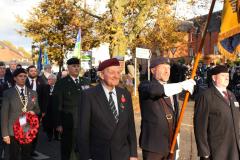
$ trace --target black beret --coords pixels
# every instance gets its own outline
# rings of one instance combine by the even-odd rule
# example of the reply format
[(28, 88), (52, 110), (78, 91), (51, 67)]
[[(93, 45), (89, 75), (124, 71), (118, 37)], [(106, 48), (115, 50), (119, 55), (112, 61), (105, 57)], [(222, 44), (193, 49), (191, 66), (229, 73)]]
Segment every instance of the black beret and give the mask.
[(120, 66), (120, 65), (119, 61), (115, 58), (110, 58), (112, 59), (108, 59), (99, 64), (98, 71), (101, 71), (108, 67), (113, 66)]
[(78, 64), (80, 64), (80, 62), (78, 58), (73, 57), (73, 58), (68, 59), (67, 61), (67, 65)]
[(160, 64), (170, 64), (170, 60), (168, 58), (164, 57), (158, 57), (156, 58), (151, 60), (150, 67), (151, 68), (153, 68), (159, 65)]
[(2, 61), (0, 61), (0, 66), (5, 66), (5, 63)]
[(228, 68), (224, 65), (219, 65), (211, 69), (211, 75), (216, 75), (220, 73), (229, 73), (228, 70)]
[(26, 70), (22, 68), (17, 68), (13, 73), (14, 78), (15, 77), (19, 74), (23, 73), (27, 74)]

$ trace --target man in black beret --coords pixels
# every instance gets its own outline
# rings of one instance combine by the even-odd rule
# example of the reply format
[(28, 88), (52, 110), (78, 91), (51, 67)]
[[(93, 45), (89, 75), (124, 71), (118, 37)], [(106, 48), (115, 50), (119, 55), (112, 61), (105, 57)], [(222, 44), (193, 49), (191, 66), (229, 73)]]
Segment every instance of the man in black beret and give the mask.
[(67, 61), (67, 66), (69, 74), (65, 77), (56, 82), (56, 85), (54, 86), (53, 97), (53, 106), (56, 107), (55, 116), (54, 114), (55, 120), (56, 130), (61, 133), (61, 159), (64, 160), (72, 160), (77, 159), (77, 156), (75, 151), (76, 143), (76, 135), (77, 121), (78, 117), (77, 116), (79, 104), (81, 97), (81, 92), (85, 89), (89, 88), (90, 85), (88, 81), (84, 78), (79, 76), (80, 67), (80, 63), (79, 59), (75, 58), (72, 58)]
[(202, 160), (206, 159), (207, 160), (236, 160), (240, 159), (240, 143), (239, 139), (240, 131), (239, 133), (240, 115), (239, 104), (233, 93), (227, 89), (229, 82), (229, 75), (228, 68), (222, 65), (218, 65), (211, 70), (213, 85), (202, 93), (196, 101), (195, 106), (194, 127), (198, 153)]
[(178, 116), (178, 105), (177, 94), (183, 92), (181, 91), (186, 90), (192, 93), (195, 83), (192, 79), (177, 83), (167, 83), (169, 79), (170, 73), (170, 62), (168, 58), (162, 57), (157, 57), (151, 61), (150, 67), (152, 76), (153, 77), (151, 81), (144, 81), (140, 83), (139, 88), (139, 94), (141, 113), (142, 119), (141, 123), (140, 144), (143, 154), (143, 160), (158, 160), (167, 159), (168, 157), (173, 136), (176, 127)]
[[(32, 142), (28, 144), (21, 144), (15, 139), (13, 130), (13, 126), (16, 121), (24, 112), (28, 112), (32, 114), (38, 114), (40, 110), (39, 109), (38, 101), (36, 92), (29, 88), (25, 85), (25, 82), (27, 78), (27, 74), (25, 70), (22, 68), (17, 68), (13, 73), (14, 80), (16, 85), (11, 88), (4, 91), (3, 96), (1, 112), (1, 129), (3, 140), (6, 144), (9, 144), (9, 151), (8, 155), (10, 160), (19, 160), (19, 158), (22, 160), (31, 160)], [(23, 117), (22, 125), (26, 125), (26, 122)]]
[(103, 61), (98, 67), (100, 82), (97, 86), (84, 91), (82, 97), (82, 101), (80, 107), (79, 123), (78, 134), (78, 144), (80, 155), (80, 160), (87, 160), (91, 159), (96, 160), (137, 160), (137, 147), (135, 126), (132, 102), (131, 96), (129, 92), (125, 89), (118, 87), (119, 82), (121, 75), (121, 69), (120, 64), (118, 60), (114, 58)]

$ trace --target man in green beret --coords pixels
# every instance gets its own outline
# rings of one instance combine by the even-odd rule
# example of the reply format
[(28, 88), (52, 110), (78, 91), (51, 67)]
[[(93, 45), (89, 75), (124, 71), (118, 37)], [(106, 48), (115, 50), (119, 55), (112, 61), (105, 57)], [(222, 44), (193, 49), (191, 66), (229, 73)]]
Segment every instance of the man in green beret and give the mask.
[(57, 82), (54, 88), (53, 95), (53, 106), (56, 107), (55, 119), (55, 123), (57, 131), (61, 133), (61, 159), (64, 160), (76, 159), (76, 155), (75, 151), (76, 143), (75, 136), (77, 125), (77, 118), (78, 108), (81, 96), (82, 89), (83, 90), (89, 88), (89, 82), (85, 79), (81, 77), (79, 77), (80, 65), (79, 59), (75, 58), (72, 58), (67, 61), (67, 66), (69, 74), (69, 75), (63, 78), (58, 81)]

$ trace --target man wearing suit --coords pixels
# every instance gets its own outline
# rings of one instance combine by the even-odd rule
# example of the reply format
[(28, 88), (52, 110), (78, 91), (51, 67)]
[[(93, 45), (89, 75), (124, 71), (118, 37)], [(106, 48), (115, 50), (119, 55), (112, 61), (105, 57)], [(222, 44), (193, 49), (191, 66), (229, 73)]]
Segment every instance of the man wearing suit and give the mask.
[(10, 67), (6, 69), (5, 78), (5, 79), (7, 82), (9, 86), (10, 87), (11, 87), (15, 85), (15, 82), (13, 78), (13, 72), (16, 70), (17, 64), (16, 60), (12, 60), (11, 62), (10, 60), (9, 66)]
[(103, 61), (99, 66), (98, 70), (100, 73), (100, 84), (93, 88), (84, 91), (81, 100), (79, 120), (78, 137), (78, 144), (80, 155), (80, 160), (90, 160), (88, 159), (97, 160), (137, 160), (137, 147), (135, 126), (131, 95), (127, 90), (117, 87), (119, 83), (121, 70), (119, 62), (117, 59), (114, 58)]
[(176, 126), (178, 115), (178, 104), (176, 94), (180, 93), (183, 89), (191, 92), (192, 93), (195, 83), (192, 79), (184, 81), (179, 83), (175, 83), (167, 84), (170, 74), (170, 63), (169, 59), (162, 57), (151, 60), (151, 72), (153, 77), (151, 81), (145, 81), (140, 84), (139, 89), (139, 93), (141, 113), (142, 119), (141, 123), (140, 144), (143, 154), (143, 160), (163, 160), (167, 159), (170, 150), (170, 146)]
[(38, 96), (39, 106), (40, 106), (41, 116), (45, 116), (46, 106), (42, 105), (42, 103), (41, 103), (43, 100), (45, 95), (43, 95), (42, 90), (43, 92), (42, 88), (43, 90), (43, 85), (45, 84), (43, 80), (39, 75), (38, 77), (38, 72), (36, 66), (32, 65), (31, 65), (27, 68), (27, 72), (28, 76), (26, 80), (26, 86), (31, 89), (37, 92)]
[(1, 113), (1, 128), (3, 140), (6, 144), (9, 144), (9, 150), (10, 160), (19, 160), (19, 158), (22, 160), (31, 160), (31, 143), (29, 144), (20, 144), (16, 139), (15, 141), (13, 130), (13, 126), (15, 122), (23, 112), (24, 105), (26, 108), (27, 112), (34, 114), (38, 114), (39, 112), (39, 108), (37, 98), (37, 93), (34, 91), (30, 89), (25, 86), (25, 82), (27, 77), (26, 71), (22, 68), (18, 69), (16, 69), (13, 74), (16, 83), (15, 87), (13, 87), (5, 91), (3, 95), (3, 99)]
[(48, 77), (48, 84), (43, 86), (43, 93), (45, 98), (44, 98), (42, 103), (46, 106), (46, 114), (43, 119), (43, 125), (48, 137), (48, 140), (51, 141), (54, 135), (55, 137), (55, 139), (58, 140), (58, 135), (55, 129), (54, 124), (54, 118), (53, 120), (54, 113), (53, 96), (54, 85), (55, 85), (57, 77), (53, 74), (50, 74)]
[(63, 78), (58, 81), (57, 82), (54, 88), (53, 95), (54, 105), (57, 109), (54, 116), (55, 118), (55, 125), (58, 127), (56, 128), (58, 132), (62, 133), (61, 138), (61, 159), (64, 160), (76, 159), (76, 149), (75, 151), (76, 143), (76, 139), (75, 139), (77, 124), (77, 116), (80, 99), (82, 90), (89, 88), (89, 83), (84, 79), (80, 77), (79, 78), (80, 64), (79, 59), (75, 58), (72, 58), (67, 61), (67, 66), (69, 73), (69, 75)]
[(213, 85), (202, 93), (196, 101), (195, 106), (194, 124), (194, 128), (197, 146), (198, 154), (202, 160), (240, 160), (240, 131), (239, 133), (240, 125), (240, 117), (239, 104), (235, 97), (233, 93), (227, 89), (229, 82), (229, 77), (228, 68), (220, 64), (211, 70)]

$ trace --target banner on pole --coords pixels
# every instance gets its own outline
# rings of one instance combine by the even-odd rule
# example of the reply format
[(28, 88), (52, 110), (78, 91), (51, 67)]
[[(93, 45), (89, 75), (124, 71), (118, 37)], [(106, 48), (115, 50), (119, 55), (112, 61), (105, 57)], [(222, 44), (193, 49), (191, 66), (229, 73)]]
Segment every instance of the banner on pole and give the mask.
[(236, 55), (240, 53), (240, 0), (225, 0), (222, 15), (221, 26), (218, 41), (218, 48), (221, 54), (222, 54), (228, 58), (232, 59), (236, 57)]

